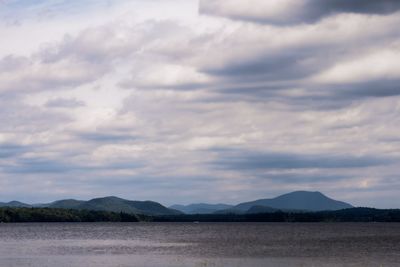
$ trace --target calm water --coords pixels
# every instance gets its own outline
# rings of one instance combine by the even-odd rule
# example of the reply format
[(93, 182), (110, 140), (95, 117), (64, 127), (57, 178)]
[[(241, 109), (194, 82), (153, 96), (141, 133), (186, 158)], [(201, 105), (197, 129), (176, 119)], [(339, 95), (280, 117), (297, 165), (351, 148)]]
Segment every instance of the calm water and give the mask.
[(400, 224), (359, 224), (284, 224), (262, 223), (202, 223), (198, 224), (186, 223), (109, 223), (85, 224), (0, 224), (0, 266), (9, 267), (51, 267), (75, 267), (79, 266), (120, 267), (140, 266), (147, 267), (169, 267), (192, 266), (196, 267), (277, 266), (400, 266)]

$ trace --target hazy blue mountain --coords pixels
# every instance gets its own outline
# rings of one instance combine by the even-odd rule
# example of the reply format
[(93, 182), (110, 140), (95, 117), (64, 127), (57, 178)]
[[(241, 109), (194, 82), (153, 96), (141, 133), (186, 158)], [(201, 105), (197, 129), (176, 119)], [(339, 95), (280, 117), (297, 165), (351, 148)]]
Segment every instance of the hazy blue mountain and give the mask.
[(300, 213), (304, 213), (305, 211), (304, 210), (288, 209), (277, 209), (266, 206), (253, 206), (247, 210), (243, 210), (235, 208), (233, 208), (222, 210), (217, 211), (212, 214), (235, 214), (239, 215), (250, 214), (272, 213), (280, 211), (287, 212)]
[(79, 206), (80, 209), (95, 210), (100, 210), (129, 213), (159, 215), (177, 214), (177, 212), (167, 208), (160, 204), (156, 202), (150, 201), (132, 201), (119, 198), (115, 197), (106, 197), (104, 198), (99, 198), (90, 200), (84, 203)]
[(172, 215), (181, 214), (181, 212), (179, 211), (167, 208), (159, 203), (151, 201), (133, 201), (120, 198), (112, 196), (109, 197), (97, 198), (86, 201), (70, 199), (61, 200), (46, 204), (38, 204), (33, 206), (42, 208), (65, 209), (89, 210), (96, 211), (121, 212), (134, 214), (157, 215)]
[(215, 214), (221, 214), (219, 215), (226, 214), (246, 214), (246, 212), (248, 211), (244, 210), (237, 209), (233, 207), (232, 208), (220, 210), (218, 210), (212, 213)]
[(128, 201), (120, 198), (114, 197), (106, 197), (102, 198), (98, 198), (87, 201), (79, 205), (78, 208), (82, 209), (91, 210), (96, 210), (113, 211), (117, 212), (134, 213), (141, 213), (141, 210), (138, 209), (128, 203)]
[(319, 211), (332, 210), (339, 210), (343, 209), (352, 208), (353, 206), (347, 203), (331, 199), (319, 192), (299, 191), (286, 194), (270, 199), (261, 199), (254, 201), (242, 203), (235, 206), (234, 209), (243, 211), (247, 211), (255, 206), (264, 206), (269, 207), (274, 209), (287, 210)]
[(17, 207), (15, 208), (22, 207), (31, 207), (31, 205), (17, 201), (10, 201), (12, 202), (8, 202), (6, 203), (0, 202), (0, 207)]
[(196, 203), (198, 204), (182, 205), (174, 205), (169, 207), (172, 209), (178, 210), (180, 211), (187, 214), (211, 214), (219, 210), (224, 210), (233, 207), (232, 205), (222, 204), (216, 204)]
[(92, 199), (88, 201), (83, 201), (71, 199), (62, 200), (47, 204), (41, 206), (43, 207), (69, 209), (89, 210), (98, 211), (120, 212), (138, 214), (155, 215), (169, 215), (180, 214), (180, 212), (175, 210), (169, 209), (162, 205), (156, 202), (150, 201), (136, 201), (126, 200), (118, 197), (110, 196), (111, 197), (98, 198)]
[(45, 207), (54, 208), (71, 209), (77, 209), (80, 205), (84, 203), (85, 201), (76, 200), (72, 199), (64, 199), (66, 200), (61, 200), (53, 202), (49, 204), (43, 204), (40, 206)]

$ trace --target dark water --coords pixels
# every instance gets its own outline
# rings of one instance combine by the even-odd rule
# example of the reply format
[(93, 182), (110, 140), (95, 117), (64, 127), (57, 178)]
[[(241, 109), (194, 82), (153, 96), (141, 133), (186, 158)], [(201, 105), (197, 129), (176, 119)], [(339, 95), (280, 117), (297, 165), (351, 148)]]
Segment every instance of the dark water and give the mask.
[(75, 267), (79, 266), (120, 267), (169, 267), (192, 266), (196, 267), (279, 266), (400, 266), (400, 224), (378, 224), (374, 223), (364, 224), (284, 224), (262, 223), (212, 223), (208, 224), (178, 223), (103, 223), (99, 224), (0, 224), (0, 266), (11, 267), (54, 267)]

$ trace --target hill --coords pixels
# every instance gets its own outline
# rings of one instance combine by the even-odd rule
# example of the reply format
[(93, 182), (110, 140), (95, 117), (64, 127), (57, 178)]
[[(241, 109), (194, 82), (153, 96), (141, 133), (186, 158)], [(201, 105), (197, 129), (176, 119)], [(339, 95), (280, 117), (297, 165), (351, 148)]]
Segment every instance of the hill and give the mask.
[(0, 207), (24, 207), (28, 208), (26, 207), (31, 207), (31, 205), (17, 201), (10, 201), (12, 202), (8, 202), (6, 203), (0, 202)]
[(183, 205), (176, 205), (170, 206), (170, 208), (181, 211), (182, 212), (188, 214), (210, 214), (215, 212), (219, 210), (223, 210), (232, 208), (233, 206), (232, 205), (222, 204), (213, 204), (199, 203), (195, 203), (197, 204)]
[(151, 201), (133, 201), (120, 198), (112, 196), (109, 197), (97, 198), (87, 201), (83, 201), (71, 199), (62, 200), (51, 203), (46, 205), (42, 205), (42, 207), (54, 208), (69, 209), (86, 210), (97, 211), (120, 212), (131, 214), (156, 215), (171, 215), (178, 214), (181, 213), (175, 210), (169, 209), (159, 203)]
[(347, 203), (331, 199), (319, 192), (299, 191), (286, 194), (270, 199), (261, 199), (249, 202), (240, 203), (233, 208), (234, 209), (243, 211), (247, 211), (255, 206), (262, 206), (282, 210), (288, 210), (311, 211), (319, 211), (338, 210), (352, 208), (353, 206)]
[(95, 210), (101, 210), (117, 212), (121, 212), (138, 214), (153, 215), (158, 215), (179, 214), (180, 212), (167, 208), (159, 203), (151, 201), (132, 201), (119, 198), (111, 196), (112, 197), (99, 198), (93, 199), (88, 201), (81, 204), (77, 207), (78, 209)]
[(82, 201), (71, 199), (67, 199), (65, 200), (61, 200), (48, 204), (44, 204), (40, 206), (45, 207), (52, 208), (69, 209), (75, 209), (80, 208), (78, 207), (86, 201)]

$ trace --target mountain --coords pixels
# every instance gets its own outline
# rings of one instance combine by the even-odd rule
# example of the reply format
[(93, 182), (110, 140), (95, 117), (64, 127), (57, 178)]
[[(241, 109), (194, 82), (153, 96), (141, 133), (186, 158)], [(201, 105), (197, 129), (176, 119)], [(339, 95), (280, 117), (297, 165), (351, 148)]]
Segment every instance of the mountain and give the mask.
[(119, 198), (115, 197), (106, 197), (104, 198), (98, 198), (90, 200), (79, 205), (78, 209), (95, 210), (101, 210), (118, 212), (133, 213), (137, 214), (158, 215), (168, 215), (177, 214), (181, 213), (167, 208), (160, 204), (156, 202), (150, 201), (132, 201)]
[(235, 214), (240, 215), (251, 214), (270, 213), (271, 213), (279, 211), (281, 210), (273, 208), (266, 206), (252, 206), (247, 210), (243, 209), (239, 209), (235, 207), (234, 207), (228, 209), (220, 210), (213, 212), (213, 214), (220, 215), (224, 215)]
[(75, 209), (80, 208), (78, 207), (86, 201), (75, 200), (73, 199), (67, 199), (65, 200), (61, 200), (53, 202), (49, 204), (42, 204), (42, 207), (54, 208), (67, 209)]
[(158, 215), (173, 215), (180, 214), (180, 212), (175, 210), (169, 209), (162, 205), (156, 202), (150, 201), (136, 201), (126, 200), (118, 197), (110, 196), (111, 197), (98, 198), (92, 199), (88, 201), (83, 201), (71, 199), (62, 200), (51, 203), (46, 205), (42, 205), (42, 207), (54, 208), (69, 209), (87, 210), (98, 211), (121, 212), (133, 214)]
[(4, 203), (0, 202), (0, 207), (14, 207), (18, 208), (25, 207), (25, 208), (27, 207), (31, 207), (31, 205), (17, 201), (10, 201), (12, 202)]
[(182, 205), (174, 205), (169, 207), (169, 208), (181, 211), (182, 212), (188, 214), (211, 214), (219, 210), (224, 210), (229, 209), (233, 207), (232, 205), (222, 204), (214, 204), (196, 203), (198, 204)]
[(317, 211), (339, 210), (343, 209), (352, 208), (353, 206), (347, 203), (331, 199), (319, 192), (299, 191), (286, 194), (270, 199), (261, 199), (254, 201), (242, 203), (235, 206), (234, 209), (243, 211), (247, 211), (255, 206), (264, 206), (269, 207), (274, 209), (287, 210)]

